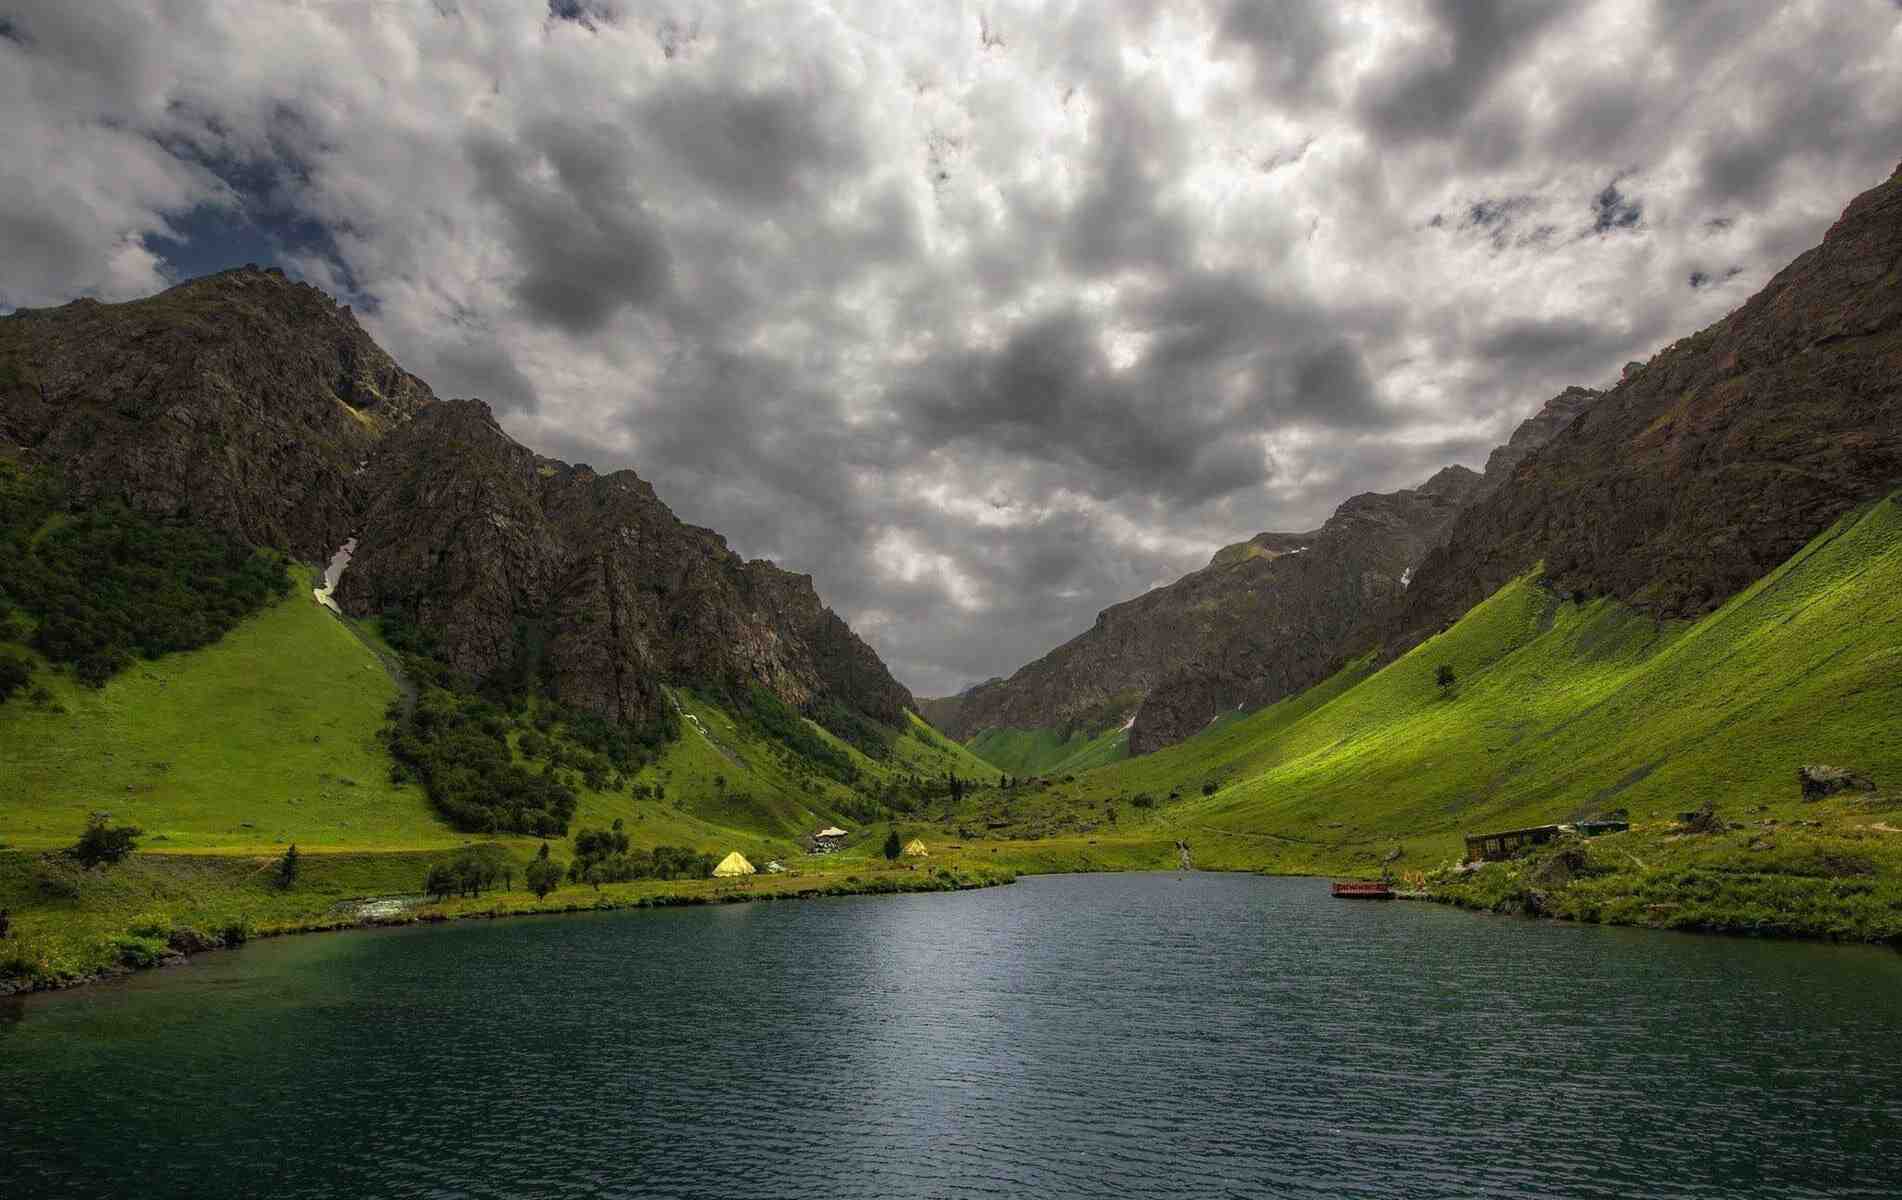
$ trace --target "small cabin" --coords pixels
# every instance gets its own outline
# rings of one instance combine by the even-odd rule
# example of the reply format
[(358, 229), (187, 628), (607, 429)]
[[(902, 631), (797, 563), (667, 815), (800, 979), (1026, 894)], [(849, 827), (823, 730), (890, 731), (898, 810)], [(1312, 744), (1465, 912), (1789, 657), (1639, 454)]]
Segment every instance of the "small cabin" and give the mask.
[(1497, 861), (1509, 858), (1527, 847), (1546, 844), (1558, 837), (1561, 831), (1560, 825), (1553, 824), (1527, 828), (1480, 834), (1465, 835), (1466, 861)]

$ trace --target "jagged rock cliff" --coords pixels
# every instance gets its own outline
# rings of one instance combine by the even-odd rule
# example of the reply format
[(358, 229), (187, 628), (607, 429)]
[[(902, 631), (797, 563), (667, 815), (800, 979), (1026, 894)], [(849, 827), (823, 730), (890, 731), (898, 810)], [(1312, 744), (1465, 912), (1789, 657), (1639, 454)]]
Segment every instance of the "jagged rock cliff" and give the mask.
[(398, 366), (359, 326), (350, 311), (310, 285), (288, 281), (280, 272), (243, 268), (187, 282), (150, 298), (112, 306), (85, 299), (54, 309), (22, 310), (0, 320), (0, 447), (10, 443), (29, 458), (57, 466), (82, 498), (120, 499), (155, 516), (189, 515), (262, 544), (283, 547), (308, 560), (324, 557), (349, 534), (355, 520), (352, 475), (386, 431), (402, 425), (434, 399), (427, 385)]
[(337, 596), (356, 615), (400, 606), (436, 635), (452, 664), (476, 676), (528, 669), (553, 684), (566, 703), (636, 721), (657, 711), (661, 680), (741, 688), (756, 682), (795, 706), (814, 710), (832, 701), (890, 723), (914, 703), (871, 649), (820, 601), (809, 578), (735, 556), (717, 534), (680, 523), (645, 482), (627, 470), (606, 476), (537, 456), (505, 436), (480, 401), (437, 401), (424, 382), (406, 372), (322, 291), (272, 272), (249, 267), (195, 280), (145, 300), (110, 305), (87, 301), (0, 318), (0, 454), (58, 467), (77, 499), (119, 499), (159, 516), (185, 516), (318, 562), (353, 534), (360, 542)]
[(924, 702), (927, 718), (961, 739), (987, 728), (1046, 728), (1129, 719), (1131, 753), (1145, 753), (1190, 736), (1225, 710), (1266, 704), (1318, 681), (1394, 607), (1413, 568), (1443, 540), (1464, 505), (1499, 488), (1529, 457), (1599, 396), (1593, 390), (1572, 387), (1549, 401), (1492, 454), (1484, 476), (1461, 467), (1447, 468), (1416, 490), (1351, 497), (1320, 529), (1304, 533), (1266, 532), (1217, 552), (1207, 568), (1103, 612), (1092, 629), (1004, 680), (991, 680), (956, 697)]
[(1395, 654), (1435, 632), (1511, 578), (1542, 560), (1551, 583), (1566, 595), (1613, 595), (1661, 617), (1690, 617), (1708, 611), (1773, 568), (1849, 509), (1902, 486), (1902, 167), (1892, 178), (1853, 201), (1819, 246), (1798, 257), (1737, 311), (1640, 365), (1514, 473), (1506, 484), (1462, 513), (1444, 547), (1427, 557), (1382, 640)]
[(362, 536), (338, 594), (346, 610), (360, 615), (399, 607), (436, 632), (452, 665), (477, 676), (518, 668), (546, 677), (565, 701), (631, 721), (651, 716), (661, 702), (655, 683), (684, 679), (741, 688), (758, 682), (795, 707), (831, 700), (890, 723), (915, 703), (863, 641), (818, 599), (810, 578), (736, 556), (717, 533), (681, 523), (645, 482), (629, 470), (605, 475), (538, 456), (506, 436), (480, 401), (444, 401), (389, 439), (371, 466)]

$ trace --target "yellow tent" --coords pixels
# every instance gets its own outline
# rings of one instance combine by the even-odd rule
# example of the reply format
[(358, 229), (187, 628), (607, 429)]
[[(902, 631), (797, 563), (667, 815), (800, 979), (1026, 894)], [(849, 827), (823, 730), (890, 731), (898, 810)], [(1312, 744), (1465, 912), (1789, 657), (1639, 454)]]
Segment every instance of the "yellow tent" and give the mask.
[(739, 851), (734, 851), (725, 857), (713, 870), (713, 877), (721, 878), (751, 875), (757, 873), (755, 868)]
[(922, 840), (915, 838), (903, 847), (903, 854), (907, 856), (916, 857), (928, 856), (928, 851)]

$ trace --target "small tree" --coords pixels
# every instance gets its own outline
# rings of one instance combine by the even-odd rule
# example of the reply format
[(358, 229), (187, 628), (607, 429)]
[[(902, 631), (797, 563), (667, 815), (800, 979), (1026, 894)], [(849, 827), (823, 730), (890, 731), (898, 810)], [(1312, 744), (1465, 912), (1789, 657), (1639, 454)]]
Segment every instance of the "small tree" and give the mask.
[(1436, 684), (1443, 694), (1447, 692), (1457, 681), (1457, 677), (1452, 667), (1446, 664), (1441, 664), (1436, 668), (1435, 679)]
[(902, 851), (902, 844), (897, 830), (893, 828), (888, 834), (883, 846), (884, 857), (889, 861), (895, 861), (900, 855)]
[(563, 872), (562, 867), (544, 854), (528, 866), (525, 872), (525, 885), (541, 900), (559, 886)]
[(280, 890), (288, 890), (294, 885), (298, 875), (300, 864), (300, 856), (296, 845), (292, 842), (278, 862), (275, 874), (275, 881)]
[(4, 908), (0, 908), (0, 940), (3, 940), (10, 936), (10, 929), (11, 921), (10, 912)]
[(431, 899), (438, 900), (445, 899), (459, 888), (460, 882), (455, 870), (448, 863), (439, 863), (431, 866), (426, 876), (424, 890)]
[(118, 863), (128, 856), (136, 847), (136, 838), (144, 833), (141, 829), (128, 825), (115, 827), (110, 824), (110, 813), (95, 812), (89, 817), (87, 826), (80, 839), (67, 853), (87, 868)]

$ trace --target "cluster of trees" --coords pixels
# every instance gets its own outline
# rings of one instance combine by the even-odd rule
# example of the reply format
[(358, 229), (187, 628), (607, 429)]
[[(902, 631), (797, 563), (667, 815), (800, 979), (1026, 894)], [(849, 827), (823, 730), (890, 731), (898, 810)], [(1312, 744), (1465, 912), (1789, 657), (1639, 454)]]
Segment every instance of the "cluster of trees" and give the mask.
[(742, 713), (762, 734), (780, 741), (822, 773), (843, 783), (853, 783), (858, 777), (858, 768), (847, 753), (818, 736), (797, 712), (764, 688), (753, 685), (744, 698)]
[(577, 806), (575, 792), (560, 779), (550, 763), (537, 773), (514, 762), (507, 735), (513, 724), (508, 715), (483, 698), (456, 694), (438, 687), (426, 687), (409, 713), (396, 712), (395, 723), (387, 732), (394, 757), (392, 776), (398, 782), (419, 778), (437, 809), (458, 829), (471, 832), (515, 832), (549, 836), (564, 834)]
[(424, 884), (424, 892), (433, 899), (444, 899), (452, 894), (479, 897), (484, 889), (493, 887), (504, 870), (487, 858), (473, 851), (466, 851), (449, 862), (433, 864), (428, 870)]
[(114, 502), (75, 508), (51, 472), (0, 465), (0, 640), (27, 638), (48, 660), (71, 665), (81, 681), (99, 687), (139, 656), (149, 659), (213, 643), (245, 617), (288, 593), (291, 583), (284, 558), (186, 520), (155, 520)]
[(651, 851), (632, 849), (621, 819), (617, 818), (609, 830), (580, 829), (574, 836), (574, 857), (566, 873), (571, 881), (596, 885), (640, 879), (685, 879), (710, 877), (717, 861), (713, 855), (682, 847), (658, 846)]
[(874, 761), (885, 762), (893, 755), (894, 732), (863, 715), (847, 708), (834, 700), (828, 699), (817, 705), (813, 718), (826, 729)]

